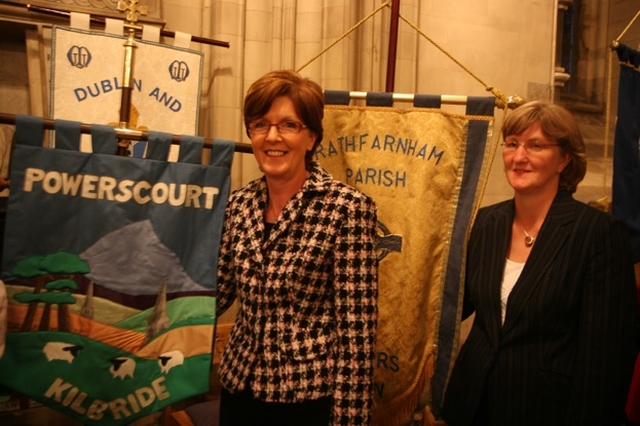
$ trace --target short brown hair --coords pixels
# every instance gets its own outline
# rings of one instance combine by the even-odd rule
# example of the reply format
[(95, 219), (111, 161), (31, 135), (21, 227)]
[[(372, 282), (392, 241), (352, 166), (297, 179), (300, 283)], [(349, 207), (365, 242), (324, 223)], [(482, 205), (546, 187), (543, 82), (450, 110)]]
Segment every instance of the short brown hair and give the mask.
[(540, 126), (543, 133), (548, 139), (556, 141), (560, 146), (564, 153), (570, 154), (571, 160), (560, 175), (559, 189), (574, 193), (586, 174), (587, 162), (585, 145), (577, 123), (571, 113), (565, 108), (559, 105), (544, 101), (530, 101), (515, 109), (505, 120), (502, 130), (503, 139), (511, 135), (518, 135), (525, 131), (528, 127), (537, 122)]
[(251, 85), (244, 99), (244, 122), (247, 133), (250, 137), (248, 129), (249, 123), (258, 118), (262, 117), (267, 113), (275, 99), (282, 96), (289, 97), (292, 101), (296, 112), (308, 129), (316, 134), (316, 139), (312, 150), (306, 153), (305, 159), (308, 166), (318, 145), (322, 142), (323, 133), (324, 95), (322, 89), (318, 84), (294, 71), (290, 70), (280, 70), (271, 72), (260, 78)]

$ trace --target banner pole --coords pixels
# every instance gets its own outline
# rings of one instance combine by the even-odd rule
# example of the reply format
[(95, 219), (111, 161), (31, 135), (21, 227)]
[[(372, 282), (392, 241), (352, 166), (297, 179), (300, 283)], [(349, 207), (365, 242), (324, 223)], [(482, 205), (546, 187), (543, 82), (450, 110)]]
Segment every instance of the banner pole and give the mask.
[[(147, 11), (147, 6), (137, 6), (138, 0), (128, 0), (127, 2), (120, 0), (117, 5), (118, 10), (126, 13), (126, 20), (130, 26), (127, 32), (127, 39), (124, 45), (125, 49), (124, 55), (123, 74), (123, 80), (121, 96), (119, 128), (124, 129), (129, 129), (130, 114), (133, 86), (134, 50), (136, 46), (134, 26), (137, 24), (138, 14), (142, 15), (146, 15)], [(130, 139), (118, 139), (118, 148), (117, 155), (124, 156), (129, 156)]]
[[(121, 95), (119, 128), (124, 129), (130, 128), (129, 127), (131, 100), (133, 88), (133, 81), (134, 51), (136, 47), (134, 38), (135, 30), (130, 29), (127, 40), (124, 45), (125, 49), (125, 54), (123, 70), (123, 82)], [(119, 139), (118, 144), (118, 155), (127, 156), (129, 155), (129, 149), (130, 141), (127, 139)]]
[[(121, 128), (115, 128), (116, 137), (119, 139), (138, 140), (148, 140), (149, 135), (149, 131), (144, 131)], [(0, 113), (0, 124), (4, 124), (15, 125), (16, 121), (16, 114)], [(235, 142), (235, 152), (242, 153), (252, 153), (252, 144)], [(55, 120), (44, 118), (44, 128), (48, 130), (55, 130)], [(81, 123), (81, 133), (86, 134), (91, 134), (91, 124)], [(214, 139), (208, 138), (204, 138), (204, 148), (212, 148), (215, 142)], [(181, 137), (180, 135), (172, 134), (171, 141), (172, 144), (179, 145)]]
[[(46, 7), (29, 4), (25, 5), (29, 11), (65, 18), (70, 18), (70, 12)], [(230, 48), (230, 43), (226, 41), (222, 41), (198, 36), (192, 35), (191, 40), (198, 43), (227, 48)], [(106, 27), (106, 20), (103, 16), (90, 15), (90, 23), (102, 27)], [(160, 35), (164, 37), (175, 38), (176, 34), (175, 32), (162, 29), (160, 31)], [(142, 27), (137, 25), (132, 27), (130, 24), (125, 24), (125, 28), (133, 27), (136, 30), (141, 31)]]
[(385, 92), (393, 92), (394, 90), (397, 49), (398, 29), (399, 16), (400, 0), (392, 0), (392, 9), (390, 23), (389, 50), (388, 49), (387, 68), (386, 85)]

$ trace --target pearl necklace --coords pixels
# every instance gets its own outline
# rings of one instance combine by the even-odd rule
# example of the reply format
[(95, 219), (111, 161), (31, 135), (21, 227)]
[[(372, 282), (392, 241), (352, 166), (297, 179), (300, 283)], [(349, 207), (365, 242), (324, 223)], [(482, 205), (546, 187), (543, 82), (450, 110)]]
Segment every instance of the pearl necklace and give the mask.
[(531, 247), (534, 243), (536, 239), (536, 237), (533, 237), (527, 233), (527, 232), (517, 219), (515, 219), (516, 223), (519, 225), (523, 232), (524, 232), (525, 236), (524, 242), (527, 247)]

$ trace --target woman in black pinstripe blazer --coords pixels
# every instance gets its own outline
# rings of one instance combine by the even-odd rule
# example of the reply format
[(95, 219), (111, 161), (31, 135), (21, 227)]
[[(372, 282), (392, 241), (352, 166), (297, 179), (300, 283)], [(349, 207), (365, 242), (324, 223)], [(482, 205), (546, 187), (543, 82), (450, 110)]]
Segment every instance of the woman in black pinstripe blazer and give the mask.
[(318, 85), (292, 71), (279, 71), (267, 74), (252, 85), (245, 98), (244, 115), (254, 154), (264, 176), (232, 194), (227, 205), (218, 266), (219, 313), (225, 311), (235, 299), (239, 301), (239, 311), (223, 354), (219, 371), (222, 384), (220, 426), (286, 426), (368, 425), (371, 417), (373, 366), (377, 312), (376, 208), (371, 198), (335, 180), (311, 158), (322, 137), (324, 94)]
[(546, 425), (585, 426), (618, 425), (624, 418), (624, 405), (634, 361), (635, 279), (628, 238), (622, 224), (611, 216), (577, 201), (572, 196), (586, 172), (585, 146), (575, 121), (566, 109), (550, 103), (530, 102), (516, 109), (506, 120), (503, 127), (503, 160), (507, 180), (514, 190), (513, 199), (481, 209), (474, 224), (467, 252), (466, 286), (463, 317), (476, 314), (470, 333), (458, 355), (448, 383), (441, 415), (449, 426), (484, 425)]

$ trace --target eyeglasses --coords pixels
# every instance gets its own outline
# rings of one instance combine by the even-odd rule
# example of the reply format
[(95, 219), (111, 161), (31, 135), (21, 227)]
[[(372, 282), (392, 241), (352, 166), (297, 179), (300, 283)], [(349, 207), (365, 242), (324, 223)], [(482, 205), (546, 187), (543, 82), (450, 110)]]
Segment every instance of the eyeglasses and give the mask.
[(284, 121), (279, 123), (273, 124), (266, 121), (255, 121), (249, 123), (248, 126), (249, 133), (256, 135), (260, 135), (267, 134), (272, 126), (275, 126), (278, 130), (280, 134), (297, 134), (303, 129), (308, 128), (303, 124), (296, 121)]
[(521, 143), (511, 140), (500, 143), (503, 148), (503, 152), (508, 153), (513, 153), (517, 150), (519, 146), (524, 146), (525, 150), (530, 153), (538, 153), (547, 147), (552, 146), (561, 146), (558, 143), (544, 144), (537, 140), (528, 140), (525, 142)]

